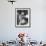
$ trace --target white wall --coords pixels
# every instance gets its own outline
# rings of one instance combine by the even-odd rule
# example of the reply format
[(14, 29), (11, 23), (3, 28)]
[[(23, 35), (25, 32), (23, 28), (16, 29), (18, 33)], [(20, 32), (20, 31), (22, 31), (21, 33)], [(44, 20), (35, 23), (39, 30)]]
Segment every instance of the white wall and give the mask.
[[(45, 0), (44, 1), (42, 0), (17, 0), (16, 3), (15, 2), (13, 6), (11, 3), (7, 2), (7, 0), (0, 0), (0, 40), (15, 40), (19, 32), (21, 32), (21, 31), (29, 34), (32, 39), (35, 40), (39, 41), (42, 40), (46, 40), (46, 35), (45, 37), (46, 33), (46, 15), (45, 11), (46, 11), (44, 7), (45, 4), (44, 3)], [(31, 8), (31, 27), (29, 28), (16, 28), (15, 25), (15, 8)]]

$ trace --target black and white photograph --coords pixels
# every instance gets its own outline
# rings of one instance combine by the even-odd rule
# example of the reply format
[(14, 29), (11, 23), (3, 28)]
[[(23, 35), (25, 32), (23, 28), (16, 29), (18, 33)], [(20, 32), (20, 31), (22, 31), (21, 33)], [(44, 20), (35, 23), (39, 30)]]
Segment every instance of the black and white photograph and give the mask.
[(30, 8), (16, 8), (15, 10), (16, 14), (15, 15), (15, 21), (16, 25), (15, 23), (16, 27), (30, 27), (31, 18), (30, 20), (31, 16), (30, 12), (31, 14), (30, 9)]

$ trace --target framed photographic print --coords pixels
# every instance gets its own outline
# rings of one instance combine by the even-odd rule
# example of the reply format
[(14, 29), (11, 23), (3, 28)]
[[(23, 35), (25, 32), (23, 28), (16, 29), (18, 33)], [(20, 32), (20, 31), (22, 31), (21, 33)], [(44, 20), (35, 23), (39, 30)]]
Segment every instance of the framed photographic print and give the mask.
[(32, 26), (31, 25), (31, 9), (29, 8), (16, 8), (15, 11), (15, 26), (18, 27), (23, 27), (24, 28)]

